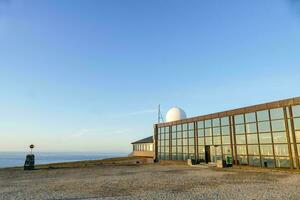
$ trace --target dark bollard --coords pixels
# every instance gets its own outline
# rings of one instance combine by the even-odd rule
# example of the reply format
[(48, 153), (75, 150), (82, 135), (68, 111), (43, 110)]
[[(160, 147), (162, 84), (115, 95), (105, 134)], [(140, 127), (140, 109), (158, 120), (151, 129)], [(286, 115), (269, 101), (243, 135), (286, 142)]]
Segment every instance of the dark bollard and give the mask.
[(32, 154), (28, 154), (26, 157), (25, 163), (24, 166), (24, 170), (34, 170), (35, 158), (36, 157)]
[(30, 154), (27, 155), (26, 158), (24, 165), (24, 170), (34, 170), (35, 161), (35, 157), (32, 153), (32, 148), (33, 150), (34, 146), (33, 144), (29, 146), (30, 150)]

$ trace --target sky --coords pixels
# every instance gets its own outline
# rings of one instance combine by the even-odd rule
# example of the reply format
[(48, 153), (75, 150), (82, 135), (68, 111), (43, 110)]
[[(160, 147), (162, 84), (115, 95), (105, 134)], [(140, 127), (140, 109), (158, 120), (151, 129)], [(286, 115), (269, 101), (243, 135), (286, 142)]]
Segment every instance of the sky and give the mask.
[(157, 122), (157, 105), (161, 104), (163, 116), (172, 106), (178, 106), (184, 109), (189, 117), (212, 113), (271, 101), (300, 96), (300, 1), (296, 0), (229, 0), (225, 1), (215, 0), (144, 0), (43, 0), (0, 0), (0, 151), (26, 151), (31, 143), (35, 144), (38, 151), (73, 151), (80, 152), (91, 151), (115, 153), (116, 152), (131, 152), (131, 142), (153, 134), (153, 124)]

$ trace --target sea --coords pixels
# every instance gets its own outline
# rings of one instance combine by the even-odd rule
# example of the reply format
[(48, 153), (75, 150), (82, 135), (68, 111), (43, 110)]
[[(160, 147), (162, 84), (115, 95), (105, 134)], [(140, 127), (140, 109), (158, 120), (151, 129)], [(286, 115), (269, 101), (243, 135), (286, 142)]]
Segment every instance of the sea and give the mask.
[[(35, 164), (44, 164), (57, 163), (75, 161), (94, 160), (98, 160), (107, 158), (120, 157), (126, 156), (129, 154), (123, 153), (109, 153), (87, 152), (35, 152), (32, 153), (35, 155)], [(23, 166), (25, 161), (26, 156), (29, 152), (0, 152), (0, 168), (15, 167)]]

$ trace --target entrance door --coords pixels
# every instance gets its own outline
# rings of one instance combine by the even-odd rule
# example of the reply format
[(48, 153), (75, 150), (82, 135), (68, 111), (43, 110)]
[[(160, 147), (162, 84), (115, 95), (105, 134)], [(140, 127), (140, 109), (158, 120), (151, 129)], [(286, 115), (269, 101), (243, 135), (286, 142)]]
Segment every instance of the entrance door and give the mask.
[(205, 161), (206, 163), (211, 162), (210, 150), (210, 146), (205, 146)]

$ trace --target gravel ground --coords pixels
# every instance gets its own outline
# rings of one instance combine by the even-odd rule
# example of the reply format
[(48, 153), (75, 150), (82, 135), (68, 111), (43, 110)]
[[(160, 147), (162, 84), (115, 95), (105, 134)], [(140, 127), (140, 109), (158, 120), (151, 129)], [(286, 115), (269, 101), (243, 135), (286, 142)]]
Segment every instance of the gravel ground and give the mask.
[(178, 199), (252, 199), (300, 199), (300, 174), (295, 174), (283, 172), (273, 172), (269, 171), (259, 172), (254, 170), (232, 169), (221, 170), (213, 169), (193, 168), (188, 166), (176, 165), (165, 165), (154, 164), (152, 165), (126, 166), (106, 166), (83, 168), (24, 171), (20, 169), (4, 169), (0, 170), (0, 199), (40, 199), (49, 199), (53, 200), (62, 199), (72, 199), (76, 200), (81, 199)]

